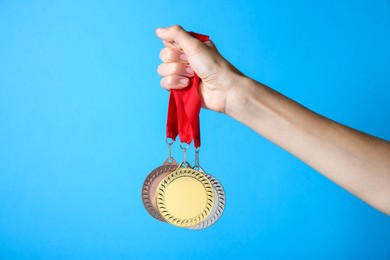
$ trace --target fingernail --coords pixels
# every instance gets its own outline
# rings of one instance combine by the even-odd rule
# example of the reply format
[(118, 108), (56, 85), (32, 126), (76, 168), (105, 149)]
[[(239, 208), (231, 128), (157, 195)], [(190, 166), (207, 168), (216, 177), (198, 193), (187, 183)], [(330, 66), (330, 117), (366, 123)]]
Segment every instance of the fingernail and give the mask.
[(188, 62), (186, 61), (188, 61), (187, 57), (184, 53), (179, 56), (180, 60)]
[(187, 66), (185, 69), (186, 73), (187, 73), (191, 75), (194, 73), (193, 69), (191, 67)]
[(180, 84), (181, 85), (186, 86), (188, 84), (189, 80), (188, 78), (182, 78), (179, 80)]

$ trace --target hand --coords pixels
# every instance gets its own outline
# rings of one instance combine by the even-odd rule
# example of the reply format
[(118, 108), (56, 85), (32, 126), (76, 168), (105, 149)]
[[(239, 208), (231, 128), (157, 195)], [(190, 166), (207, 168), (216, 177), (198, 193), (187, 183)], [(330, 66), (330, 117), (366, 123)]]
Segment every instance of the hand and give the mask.
[(220, 55), (214, 44), (210, 41), (204, 43), (196, 39), (189, 34), (181, 27), (177, 25), (166, 28), (159, 28), (155, 31), (157, 36), (162, 39), (165, 46), (160, 53), (160, 59), (164, 62), (158, 66), (158, 74), (162, 77), (161, 86), (167, 90), (184, 88), (188, 86), (190, 77), (193, 77), (195, 71), (197, 75), (202, 79), (199, 88), (199, 92), (202, 102), (202, 107), (219, 112), (226, 113), (227, 106), (238, 79), (242, 74)]

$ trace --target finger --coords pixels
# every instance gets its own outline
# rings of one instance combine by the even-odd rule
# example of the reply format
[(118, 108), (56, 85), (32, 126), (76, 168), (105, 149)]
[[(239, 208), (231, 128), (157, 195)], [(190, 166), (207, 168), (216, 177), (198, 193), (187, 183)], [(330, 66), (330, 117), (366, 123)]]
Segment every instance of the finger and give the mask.
[[(171, 43), (173, 42), (164, 41), (163, 39), (162, 43), (163, 41), (164, 46), (178, 49), (181, 49), (180, 45), (177, 43), (175, 42)], [(216, 48), (215, 44), (211, 41), (213, 40), (209, 40), (204, 42), (203, 43), (209, 47), (214, 48)]]
[(176, 42), (182, 49), (183, 47), (184, 52), (189, 54), (191, 56), (195, 49), (204, 45), (198, 40), (185, 31), (183, 28), (178, 25), (177, 25), (165, 28), (160, 28), (156, 29), (156, 35), (164, 41), (174, 44), (172, 43)]
[(181, 50), (173, 48), (163, 48), (160, 52), (160, 59), (164, 62), (181, 62), (188, 63), (187, 57), (186, 56)]
[(190, 82), (188, 78), (179, 76), (177, 75), (172, 75), (164, 77), (163, 77), (160, 82), (161, 86), (164, 88), (168, 90), (173, 89), (181, 89), (187, 87), (189, 83)]
[(175, 62), (173, 63), (163, 63), (159, 65), (157, 71), (160, 76), (165, 77), (171, 75), (177, 75), (181, 76), (190, 77), (194, 76), (194, 73), (191, 67), (183, 63), (179, 63)]

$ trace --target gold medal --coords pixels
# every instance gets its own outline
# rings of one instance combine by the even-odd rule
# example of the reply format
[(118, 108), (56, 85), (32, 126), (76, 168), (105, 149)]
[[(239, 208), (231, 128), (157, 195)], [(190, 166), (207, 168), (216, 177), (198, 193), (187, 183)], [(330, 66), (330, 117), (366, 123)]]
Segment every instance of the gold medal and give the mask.
[(214, 205), (214, 188), (210, 181), (203, 173), (188, 167), (179, 167), (178, 169), (168, 174), (160, 183), (157, 190), (157, 206), (158, 210), (165, 221), (176, 226), (183, 227), (189, 227), (197, 225), (206, 219), (210, 214)]

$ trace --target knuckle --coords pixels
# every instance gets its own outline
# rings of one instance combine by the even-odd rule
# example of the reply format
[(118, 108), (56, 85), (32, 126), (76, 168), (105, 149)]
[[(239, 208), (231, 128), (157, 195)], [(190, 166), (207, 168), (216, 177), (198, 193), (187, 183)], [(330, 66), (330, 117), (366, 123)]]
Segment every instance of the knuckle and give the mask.
[(177, 53), (171, 48), (165, 48), (161, 50), (159, 56), (160, 60), (164, 62), (170, 62), (177, 61), (179, 59)]
[(176, 62), (172, 63), (161, 63), (157, 68), (157, 73), (161, 76), (163, 77), (173, 75), (179, 75), (183, 74), (185, 69), (184, 66), (186, 65)]
[(168, 58), (172, 61), (176, 61), (178, 59), (176, 51), (174, 49), (170, 48), (167, 53)]
[(173, 48), (164, 48), (160, 51), (160, 55), (159, 56), (161, 61), (166, 62), (173, 61), (175, 57), (175, 54), (173, 50), (171, 49)]
[(175, 63), (175, 67), (174, 69), (175, 73), (173, 74), (180, 75), (184, 75), (188, 74), (186, 72), (186, 64), (182, 63)]
[(160, 64), (157, 69), (157, 73), (161, 76), (163, 75), (164, 68), (164, 64)]
[(179, 63), (173, 63), (172, 66), (173, 68), (172, 69), (175, 75), (176, 74), (177, 74), (181, 72), (182, 68), (181, 64)]
[(170, 48), (165, 48), (164, 54), (165, 56), (165, 60), (170, 61), (174, 61), (175, 59), (174, 51)]
[(167, 48), (164, 48), (160, 51), (159, 56), (160, 60), (162, 60), (163, 62), (165, 55), (165, 51), (166, 53), (165, 49)]
[(166, 88), (165, 84), (165, 80), (163, 77), (160, 81), (160, 83), (161, 87)]
[(164, 78), (165, 80), (165, 85), (168, 87), (173, 85), (174, 84), (174, 80), (172, 76), (168, 76)]
[(172, 29), (174, 32), (178, 32), (184, 29), (179, 25), (175, 24), (177, 25), (173, 25), (172, 28)]

